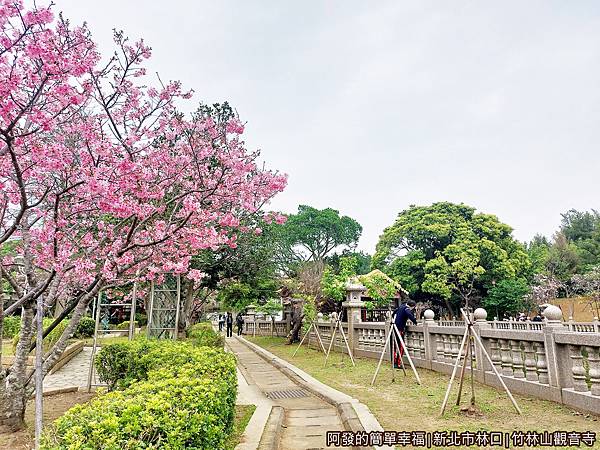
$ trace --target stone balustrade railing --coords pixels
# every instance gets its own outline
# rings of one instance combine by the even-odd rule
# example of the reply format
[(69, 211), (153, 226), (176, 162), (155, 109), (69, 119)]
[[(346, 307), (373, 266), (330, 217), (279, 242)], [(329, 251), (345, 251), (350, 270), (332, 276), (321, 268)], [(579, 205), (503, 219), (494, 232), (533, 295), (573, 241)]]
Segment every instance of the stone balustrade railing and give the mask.
[[(511, 391), (554, 401), (584, 411), (600, 415), (600, 329), (597, 321), (589, 323), (562, 322), (560, 313), (548, 308), (544, 322), (485, 321), (485, 310), (475, 321), (473, 325), (494, 365)], [(450, 374), (458, 354), (465, 328), (464, 321), (450, 320), (434, 321), (432, 311), (426, 311), (426, 319), (415, 325), (408, 325), (404, 340), (416, 366)], [(351, 349), (355, 356), (379, 359), (390, 327), (384, 323), (360, 322), (360, 314), (355, 314), (351, 307), (347, 315), (349, 322), (342, 324)], [(479, 382), (496, 387), (501, 387), (489, 362), (478, 345), (473, 345), (474, 373)], [(258, 334), (271, 335), (272, 321), (246, 321), (244, 333), (252, 335), (256, 325)], [(323, 345), (328, 348), (334, 329), (334, 321), (316, 321)], [(337, 332), (333, 347), (335, 351), (347, 352), (341, 333)], [(286, 335), (290, 328), (289, 323), (281, 321), (275, 323), (278, 335)], [(312, 330), (307, 340), (312, 348), (320, 348), (316, 333)], [(385, 360), (390, 361), (389, 351)]]

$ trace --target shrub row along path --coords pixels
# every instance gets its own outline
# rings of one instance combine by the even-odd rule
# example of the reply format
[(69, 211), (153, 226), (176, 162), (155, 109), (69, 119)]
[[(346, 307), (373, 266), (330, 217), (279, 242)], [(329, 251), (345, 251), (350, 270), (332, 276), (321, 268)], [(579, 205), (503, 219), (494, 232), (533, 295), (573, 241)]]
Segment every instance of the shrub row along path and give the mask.
[[(335, 407), (304, 390), (305, 396), (298, 398), (272, 398), (274, 405), (283, 407), (284, 415), (279, 434), (279, 450), (298, 449), (316, 449), (327, 448), (325, 444), (325, 436), (327, 431), (345, 429)], [(266, 396), (275, 397), (271, 393), (283, 391), (299, 391), (303, 389), (275, 367), (234, 337), (226, 339), (227, 346), (236, 355), (238, 362), (238, 367), (250, 385), (256, 385)]]

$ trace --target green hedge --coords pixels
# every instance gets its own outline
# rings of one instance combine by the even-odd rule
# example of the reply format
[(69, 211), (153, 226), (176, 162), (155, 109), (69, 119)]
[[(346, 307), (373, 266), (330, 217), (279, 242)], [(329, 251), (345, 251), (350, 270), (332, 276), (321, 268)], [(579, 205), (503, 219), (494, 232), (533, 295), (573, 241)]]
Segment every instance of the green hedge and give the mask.
[(195, 345), (222, 348), (224, 347), (224, 336), (213, 329), (211, 323), (207, 322), (199, 323), (192, 326), (186, 331), (187, 336)]
[[(115, 326), (114, 328), (118, 330), (129, 330), (130, 322), (131, 321), (123, 321)], [(137, 327), (137, 322), (134, 322), (134, 327)]]
[(135, 316), (135, 320), (139, 325), (140, 326), (146, 326), (147, 324), (147, 315), (142, 313), (136, 313)]
[(141, 339), (125, 343), (113, 344), (103, 347), (96, 360), (99, 375), (113, 387), (123, 388), (100, 396), (88, 403), (74, 407), (61, 417), (45, 432), (42, 443), (42, 449), (184, 449), (222, 449), (233, 425), (237, 387), (237, 381), (234, 356), (213, 348), (197, 347), (185, 342), (163, 341), (152, 341)]
[(95, 321), (92, 317), (85, 316), (81, 318), (81, 319), (77, 327), (76, 331), (74, 335), (77, 338), (86, 338), (93, 337), (95, 329)]
[(21, 319), (20, 316), (8, 316), (3, 319), (3, 338), (11, 339), (20, 332)]
[[(3, 319), (4, 328), (3, 329), (3, 337), (13, 339), (13, 345), (16, 346), (18, 339), (18, 335), (20, 331), (21, 321), (20, 316), (10, 316)], [(74, 337), (79, 338), (85, 338), (94, 336), (95, 322), (91, 317), (83, 316), (77, 327)], [(48, 345), (53, 345), (59, 338), (68, 324), (69, 319), (65, 319), (45, 338), (44, 342)], [(51, 318), (44, 318), (43, 323), (45, 329), (55, 320)]]
[[(70, 319), (64, 319), (44, 338), (43, 342), (46, 347), (49, 347), (55, 344), (63, 333), (67, 326)], [(43, 318), (43, 328), (45, 329), (51, 325), (55, 320), (51, 318)], [(20, 322), (19, 325), (19, 329), (13, 337), (12, 345), (16, 348), (19, 340)], [(35, 336), (32, 340), (32, 344), (35, 340)]]

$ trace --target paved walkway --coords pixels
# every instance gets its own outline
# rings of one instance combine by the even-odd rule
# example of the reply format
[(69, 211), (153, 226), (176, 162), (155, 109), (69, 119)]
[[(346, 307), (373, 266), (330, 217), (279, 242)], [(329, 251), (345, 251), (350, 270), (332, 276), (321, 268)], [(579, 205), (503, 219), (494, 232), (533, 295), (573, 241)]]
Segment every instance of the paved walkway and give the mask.
[(255, 385), (268, 397), (272, 400), (273, 405), (283, 407), (283, 420), (278, 449), (282, 450), (295, 449), (322, 449), (327, 448), (325, 444), (325, 432), (334, 430), (341, 431), (344, 427), (335, 407), (304, 390), (276, 368), (235, 338), (226, 338), (227, 346), (238, 357), (238, 366), (249, 385)]
[(72, 359), (55, 373), (47, 375), (44, 380), (44, 391), (59, 389), (70, 387), (86, 387), (87, 383), (90, 359), (92, 350), (92, 347), (83, 347), (83, 349)]

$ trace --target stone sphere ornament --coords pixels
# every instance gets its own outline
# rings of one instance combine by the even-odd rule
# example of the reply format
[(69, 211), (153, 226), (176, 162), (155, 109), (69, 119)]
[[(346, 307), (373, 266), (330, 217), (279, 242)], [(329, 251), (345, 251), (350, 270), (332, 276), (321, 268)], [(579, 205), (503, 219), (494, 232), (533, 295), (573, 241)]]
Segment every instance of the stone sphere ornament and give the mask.
[(435, 316), (435, 312), (430, 309), (428, 309), (424, 311), (423, 315), (426, 320), (433, 320)]
[(562, 317), (563, 318), (561, 309), (555, 305), (547, 304), (542, 314), (548, 321), (562, 321)]
[(318, 321), (322, 321), (323, 319), (323, 313), (319, 312), (318, 314), (317, 312), (317, 317)]
[(485, 309), (481, 308), (476, 308), (473, 314), (475, 321), (485, 321), (487, 317), (487, 312)]

